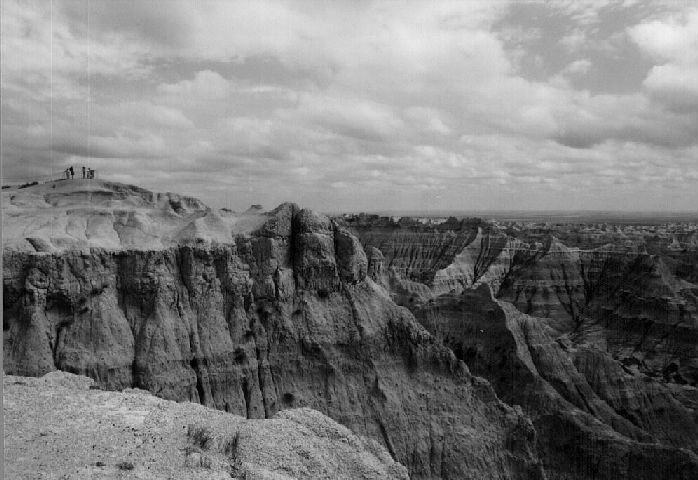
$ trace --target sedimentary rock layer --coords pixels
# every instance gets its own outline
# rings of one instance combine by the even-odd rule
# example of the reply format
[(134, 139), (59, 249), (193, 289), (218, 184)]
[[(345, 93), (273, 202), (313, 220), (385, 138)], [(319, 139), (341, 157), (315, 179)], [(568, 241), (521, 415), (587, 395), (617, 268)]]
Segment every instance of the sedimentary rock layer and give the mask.
[(234, 244), (177, 247), (146, 251), (96, 250), (55, 253), (4, 252), (4, 367), (7, 374), (38, 375), (58, 369), (90, 376), (106, 389), (140, 387), (168, 399), (190, 400), (250, 418), (268, 418), (285, 409), (311, 406), (359, 433), (379, 440), (394, 458), (407, 466), (413, 478), (538, 478), (542, 475), (535, 452), (535, 430), (525, 415), (501, 402), (487, 382), (471, 375), (464, 363), (426, 331), (406, 309), (396, 306), (385, 290), (368, 276), (369, 261), (356, 238), (327, 218), (287, 203), (268, 215), (268, 221), (251, 235), (237, 237)]
[[(538, 444), (548, 478), (692, 478), (696, 472), (698, 444), (696, 369), (698, 358), (697, 286), (691, 282), (697, 263), (689, 241), (680, 250), (652, 238), (635, 238), (633, 244), (620, 237), (615, 244), (581, 243), (586, 248), (570, 247), (551, 234), (525, 233), (514, 237), (491, 227), (463, 228), (472, 223), (451, 221), (435, 226), (404, 220), (398, 222), (363, 216), (348, 222), (371, 253), (370, 269), (398, 303), (409, 307), (422, 324), (476, 373), (490, 379), (500, 397), (512, 405), (521, 405), (539, 431)], [(445, 254), (439, 243), (445, 238), (460, 247)], [(439, 257), (439, 264), (431, 266), (413, 260)]]

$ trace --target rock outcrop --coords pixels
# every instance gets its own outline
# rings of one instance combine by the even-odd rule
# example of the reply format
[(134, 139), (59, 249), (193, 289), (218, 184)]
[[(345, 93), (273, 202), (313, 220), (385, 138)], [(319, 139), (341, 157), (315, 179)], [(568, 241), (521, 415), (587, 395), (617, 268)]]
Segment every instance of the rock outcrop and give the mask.
[(417, 310), (417, 318), (469, 365), (474, 372), (490, 379), (500, 397), (511, 404), (521, 405), (533, 421), (537, 431), (548, 433), (537, 438), (549, 478), (690, 478), (698, 472), (698, 456), (689, 450), (695, 439), (695, 424), (690, 411), (682, 406), (666, 388), (641, 375), (627, 375), (610, 355), (592, 346), (578, 346), (557, 336), (554, 330), (539, 319), (523, 314), (507, 303), (493, 300), (487, 285), (460, 295), (445, 295)]
[(186, 244), (199, 245), (232, 243), (236, 234), (245, 234), (259, 227), (266, 219), (261, 208), (253, 208), (239, 215), (225, 209), (214, 211), (196, 198), (170, 193), (157, 193), (135, 186), (90, 179), (51, 182), (20, 189), (10, 188), (2, 190), (3, 220), (3, 247), (5, 251), (42, 252), (46, 253), (101, 248), (111, 250), (158, 250)]
[(285, 409), (308, 407), (320, 411), (359, 434), (378, 440), (393, 458), (407, 466), (412, 478), (540, 478), (544, 475), (536, 458), (536, 431), (522, 411), (500, 402), (489, 383), (470, 374), (465, 364), (421, 326), (409, 311), (396, 305), (383, 287), (372, 279), (381, 273), (374, 251), (367, 257), (357, 239), (333, 220), (287, 203), (264, 216), (266, 221), (248, 235), (239, 235), (229, 244), (183, 245), (153, 250), (92, 249), (49, 253), (4, 251), (4, 366), (6, 374), (41, 375), (57, 369), (89, 376), (105, 389), (143, 388), (167, 399), (192, 401), (249, 418), (270, 418)]
[(157, 398), (142, 390), (128, 390), (121, 393), (100, 391), (91, 379), (62, 372), (54, 372), (40, 378), (3, 376), (3, 408), (5, 433), (4, 478), (20, 479), (53, 478), (223, 479), (240, 478), (264, 480), (285, 479), (344, 479), (407, 480), (407, 469), (393, 460), (385, 448), (374, 441), (357, 435), (318, 412), (307, 408), (285, 410), (266, 420), (251, 420), (190, 403), (177, 403)]
[[(698, 323), (695, 276), (695, 248), (691, 254), (690, 240), (682, 243), (681, 251), (653, 238), (618, 239), (606, 234), (600, 244), (598, 238), (582, 238), (570, 247), (549, 233), (527, 232), (513, 237), (492, 227), (462, 228), (467, 222), (446, 222), (437, 226), (361, 217), (346, 223), (357, 232), (367, 251), (379, 250), (371, 258), (385, 257), (385, 284), (394, 300), (410, 309), (421, 323), (476, 373), (485, 377), (508, 404), (521, 406), (539, 431), (538, 445), (548, 478), (693, 478), (698, 470), (698, 429), (695, 367), (698, 356)], [(450, 237), (450, 245), (462, 246), (445, 254), (439, 243)], [(440, 264), (426, 264), (414, 260), (438, 257)]]
[(35, 376), (58, 370), (87, 375), (105, 389), (144, 388), (165, 399), (193, 401), (251, 419), (280, 418), (299, 408), (313, 408), (358, 433), (380, 442), (392, 459), (406, 465), (412, 478), (682, 479), (698, 477), (698, 243), (690, 233), (661, 237), (608, 232), (595, 236), (570, 230), (501, 230), (480, 220), (451, 218), (438, 223), (361, 216), (351, 221), (332, 219), (287, 202), (269, 213), (255, 207), (242, 214), (212, 210), (194, 199), (102, 182), (79, 182), (7, 191), (3, 283), (4, 372)]

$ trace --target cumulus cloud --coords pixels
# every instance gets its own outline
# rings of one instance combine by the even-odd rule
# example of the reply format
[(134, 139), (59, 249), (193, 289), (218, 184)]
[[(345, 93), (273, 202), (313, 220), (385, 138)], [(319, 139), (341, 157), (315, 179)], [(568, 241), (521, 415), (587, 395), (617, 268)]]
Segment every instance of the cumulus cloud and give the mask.
[[(619, 12), (640, 7), (630, 2), (557, 2), (525, 5), (486, 1), (420, 2), (217, 2), (171, 1), (165, 10), (156, 2), (8, 1), (3, 5), (2, 82), (3, 169), (15, 176), (45, 175), (71, 164), (90, 163), (107, 177), (196, 195), (211, 203), (242, 208), (246, 202), (271, 204), (290, 199), (319, 208), (542, 208), (547, 193), (569, 207), (592, 208), (600, 190), (620, 180), (638, 195), (651, 184), (674, 182), (675, 207), (684, 208), (697, 198), (686, 194), (696, 182), (696, 117), (696, 28), (698, 16), (694, 11), (657, 13), (633, 26)], [(599, 28), (608, 30), (608, 38), (623, 38), (651, 62), (634, 88), (621, 93), (592, 92), (582, 81), (593, 75), (613, 75), (613, 63), (588, 48)], [(507, 14), (529, 8), (548, 23), (531, 25)], [(520, 67), (524, 60), (538, 58), (541, 72), (527, 76)], [(547, 75), (544, 68), (552, 59), (557, 62)], [(555, 196), (554, 191), (578, 193)]]
[(644, 81), (644, 85), (652, 96), (672, 109), (698, 111), (698, 8), (682, 15), (673, 15), (667, 18), (639, 24), (628, 29), (629, 35), (644, 52), (652, 57), (656, 64), (652, 67)]
[(671, 64), (666, 64), (653, 67), (644, 82), (645, 87), (649, 90), (654, 97), (674, 110), (683, 110), (694, 111), (698, 110), (698, 67), (694, 66), (686, 66)]

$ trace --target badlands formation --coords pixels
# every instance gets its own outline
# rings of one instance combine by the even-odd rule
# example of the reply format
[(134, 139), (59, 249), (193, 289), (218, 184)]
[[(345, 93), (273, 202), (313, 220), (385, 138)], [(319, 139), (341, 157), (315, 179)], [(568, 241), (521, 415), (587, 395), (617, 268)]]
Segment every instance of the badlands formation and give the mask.
[(263, 219), (259, 214), (260, 209), (253, 209), (240, 215), (235, 215), (226, 210), (213, 211), (197, 199), (170, 193), (156, 193), (134, 186), (95, 180), (77, 179), (66, 181), (58, 181), (21, 188), (3, 189), (3, 239), (4, 251), (57, 252), (95, 248), (111, 250), (160, 250), (186, 243), (207, 242), (231, 243), (234, 234), (243, 234), (259, 227)]
[(52, 478), (73, 479), (100, 478), (170, 479), (175, 478), (218, 480), (236, 478), (267, 480), (299, 478), (400, 480), (408, 478), (406, 467), (394, 462), (386, 450), (375, 441), (354, 435), (346, 428), (317, 412), (309, 409), (284, 410), (267, 420), (250, 420), (191, 403), (178, 403), (157, 398), (141, 390), (118, 392), (102, 392), (91, 379), (62, 372), (53, 372), (39, 378), (4, 376), (5, 478), (20, 479)]
[[(208, 208), (196, 199), (95, 180), (74, 180), (3, 190), (3, 296), (4, 370), (6, 375), (45, 376), (42, 380), (20, 379), (32, 388), (50, 388), (57, 370), (87, 376), (105, 390), (145, 389), (166, 400), (189, 401), (229, 413), (206, 413), (248, 433), (259, 427), (260, 442), (300, 425), (325, 438), (318, 424), (337, 431), (354, 447), (337, 469), (375, 468), (401, 476), (400, 462), (413, 478), (589, 479), (698, 478), (697, 414), (698, 340), (696, 239), (689, 236), (665, 242), (648, 237), (601, 246), (553, 232), (503, 228), (480, 221), (450, 219), (437, 225), (369, 216), (330, 218), (288, 203), (268, 212), (256, 207), (241, 214)], [(329, 469), (336, 460), (324, 451), (337, 446), (315, 442), (295, 471), (270, 462), (274, 478), (303, 477), (301, 468)], [(67, 402), (124, 402), (136, 393), (96, 393), (60, 385)], [(196, 455), (209, 455), (216, 466), (234, 461), (228, 450), (217, 448)], [(146, 410), (160, 401), (139, 393), (132, 408)], [(263, 447), (258, 456), (240, 457), (254, 469), (265, 465)], [(163, 403), (179, 419), (195, 406)], [(157, 452), (167, 458), (183, 435)], [(19, 398), (22, 385), (11, 385), (8, 399)], [(320, 414), (324, 414), (353, 432), (342, 430)], [(259, 420), (252, 429), (241, 417)], [(64, 426), (80, 430), (78, 419)], [(27, 458), (11, 461), (20, 469)]]

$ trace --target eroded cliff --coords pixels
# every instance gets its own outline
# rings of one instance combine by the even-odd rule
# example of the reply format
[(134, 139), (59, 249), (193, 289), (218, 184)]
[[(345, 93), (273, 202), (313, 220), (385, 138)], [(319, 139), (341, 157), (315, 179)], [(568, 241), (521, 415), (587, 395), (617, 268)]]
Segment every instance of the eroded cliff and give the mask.
[[(538, 445), (548, 478), (693, 478), (698, 470), (698, 434), (695, 367), (698, 356), (698, 318), (696, 312), (695, 251), (688, 237), (679, 245), (649, 236), (630, 239), (606, 234), (603, 239), (579, 238), (569, 247), (549, 231), (512, 235), (490, 226), (452, 219), (437, 225), (360, 216), (345, 223), (356, 232), (371, 255), (370, 270), (389, 289), (396, 302), (411, 309), (421, 323), (476, 373), (490, 379), (499, 396), (510, 404), (522, 406), (538, 430)], [(443, 239), (459, 248), (443, 250)], [(422, 260), (439, 256), (439, 265)]]
[(359, 433), (379, 440), (395, 459), (407, 466), (413, 478), (540, 478), (544, 475), (536, 458), (536, 431), (523, 412), (500, 401), (489, 383), (471, 375), (463, 362), (418, 323), (408, 310), (396, 305), (385, 290), (367, 274), (376, 270), (356, 238), (328, 218), (286, 203), (267, 215), (264, 224), (247, 235), (237, 235), (233, 242), (184, 245), (153, 250), (115, 250), (96, 248), (55, 252), (4, 251), (4, 370), (9, 374), (38, 375), (58, 369), (90, 376), (105, 388), (118, 389), (135, 386), (174, 400), (190, 400), (251, 418), (267, 418), (286, 408), (312, 407)]

